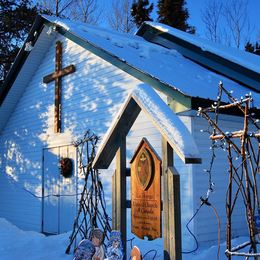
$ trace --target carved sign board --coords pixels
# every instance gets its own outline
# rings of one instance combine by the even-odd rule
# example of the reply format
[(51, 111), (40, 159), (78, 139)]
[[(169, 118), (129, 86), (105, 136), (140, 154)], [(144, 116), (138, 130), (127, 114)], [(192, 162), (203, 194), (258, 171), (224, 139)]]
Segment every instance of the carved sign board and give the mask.
[(130, 163), (131, 163), (131, 211), (132, 233), (142, 239), (147, 236), (149, 240), (152, 240), (161, 237), (161, 165), (161, 161), (147, 140), (143, 138), (136, 151)]

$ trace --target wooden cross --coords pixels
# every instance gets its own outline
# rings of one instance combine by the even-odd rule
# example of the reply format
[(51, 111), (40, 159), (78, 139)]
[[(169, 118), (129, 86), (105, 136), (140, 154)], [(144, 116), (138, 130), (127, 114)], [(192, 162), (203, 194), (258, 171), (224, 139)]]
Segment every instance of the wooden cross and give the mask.
[(70, 74), (74, 72), (75, 72), (75, 67), (74, 65), (70, 65), (62, 69), (62, 44), (59, 40), (56, 43), (56, 55), (55, 68), (55, 72), (48, 75), (43, 78), (43, 83), (49, 83), (53, 81), (55, 81), (55, 99), (54, 104), (55, 102), (54, 122), (54, 132), (57, 133), (61, 133), (61, 80), (63, 76)]

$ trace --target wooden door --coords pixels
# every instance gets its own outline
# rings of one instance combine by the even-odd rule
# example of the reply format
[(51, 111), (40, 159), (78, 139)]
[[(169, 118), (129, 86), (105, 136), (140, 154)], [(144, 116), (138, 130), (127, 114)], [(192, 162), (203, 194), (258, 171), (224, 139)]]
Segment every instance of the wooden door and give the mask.
[[(76, 150), (74, 146), (70, 145), (65, 145), (67, 146), (62, 146), (50, 148), (43, 149), (43, 232), (50, 234), (57, 234), (66, 232), (72, 229), (74, 219), (76, 214), (77, 204), (77, 198), (76, 194), (77, 190), (76, 162)], [(73, 167), (72, 176), (68, 178), (63, 177), (60, 172), (60, 167), (59, 163), (61, 158), (68, 158), (72, 159)]]

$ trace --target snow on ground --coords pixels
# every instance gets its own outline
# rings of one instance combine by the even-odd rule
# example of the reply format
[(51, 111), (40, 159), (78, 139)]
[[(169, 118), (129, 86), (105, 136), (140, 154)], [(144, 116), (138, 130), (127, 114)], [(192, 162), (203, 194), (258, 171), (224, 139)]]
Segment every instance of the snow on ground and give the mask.
[(0, 217), (0, 260), (17, 260), (15, 259), (23, 260), (46, 260), (44, 259), (53, 260), (60, 260), (73, 259), (73, 257), (65, 254), (66, 245), (68, 245), (68, 241), (69, 233), (64, 234), (55, 236), (46, 236), (40, 233), (35, 232), (31, 231), (23, 231), (4, 219)]
[[(23, 231), (4, 219), (0, 217), (0, 260), (17, 260), (15, 259), (23, 260), (27, 259), (34, 260), (66, 260), (73, 259), (73, 255), (67, 255), (64, 253), (67, 245), (68, 245), (68, 238), (70, 233), (52, 236), (46, 236), (40, 233), (35, 232), (31, 231)], [(209, 248), (199, 248), (196, 253), (188, 254), (183, 254), (183, 260), (200, 260), (217, 259), (218, 246), (213, 246)], [(234, 246), (246, 241), (246, 237), (240, 237), (232, 241), (232, 245)], [(225, 249), (225, 243), (222, 243), (220, 249), (220, 260), (227, 259), (224, 253)], [(153, 254), (149, 254), (143, 260), (153, 259)], [(158, 257), (154, 259), (159, 259), (162, 257)]]

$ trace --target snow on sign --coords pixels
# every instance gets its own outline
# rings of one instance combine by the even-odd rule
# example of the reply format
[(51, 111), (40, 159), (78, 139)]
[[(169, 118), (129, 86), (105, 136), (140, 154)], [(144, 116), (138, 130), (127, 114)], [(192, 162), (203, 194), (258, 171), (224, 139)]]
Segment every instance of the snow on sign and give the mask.
[(136, 151), (131, 161), (131, 181), (132, 187), (131, 192), (132, 232), (140, 238), (148, 237), (149, 241), (161, 237), (161, 185), (160, 181), (161, 171), (161, 162), (157, 155), (147, 140), (143, 138)]

